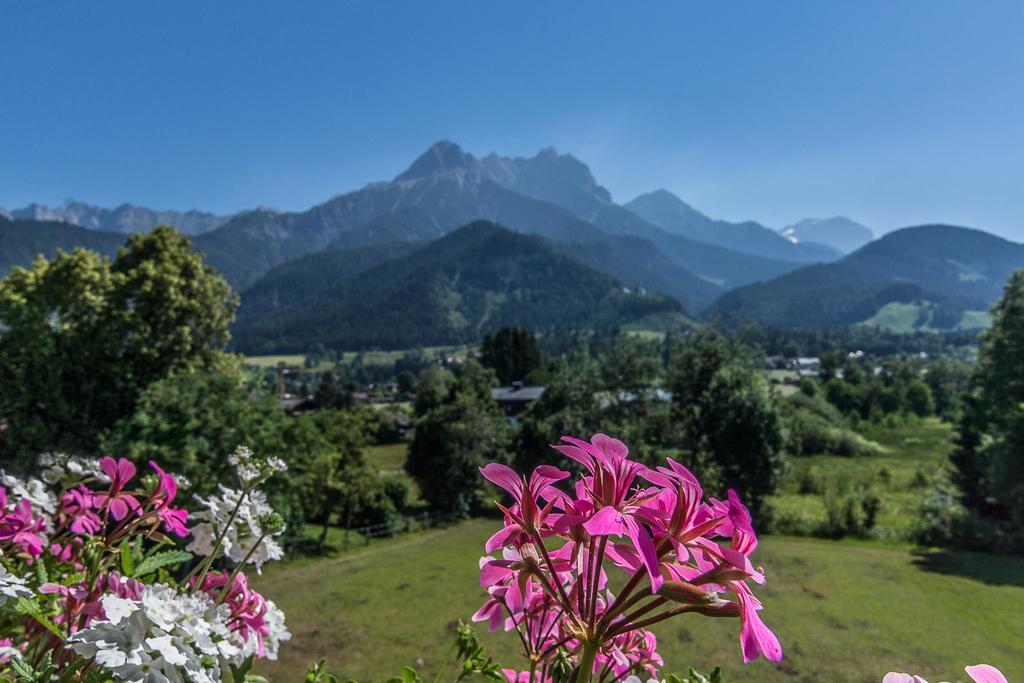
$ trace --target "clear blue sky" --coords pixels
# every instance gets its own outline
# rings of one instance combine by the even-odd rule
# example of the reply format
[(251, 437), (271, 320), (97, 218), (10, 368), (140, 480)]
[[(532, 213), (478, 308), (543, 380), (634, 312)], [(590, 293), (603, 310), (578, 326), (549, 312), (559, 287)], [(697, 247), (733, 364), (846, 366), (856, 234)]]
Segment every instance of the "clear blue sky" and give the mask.
[(389, 2), (84, 2), (0, 1), (0, 206), (61, 202), (70, 196), (106, 206), (128, 201), (158, 208), (197, 208), (225, 212), (261, 204), (299, 210), (372, 180), (391, 178), (434, 140), (450, 137), (471, 152), (525, 155), (549, 144), (582, 158), (619, 201), (664, 186), (711, 215), (732, 219), (753, 218), (776, 227), (806, 216), (848, 215), (880, 230), (935, 220), (975, 226), (1024, 240), (1024, 2), (865, 1), (851, 2)]

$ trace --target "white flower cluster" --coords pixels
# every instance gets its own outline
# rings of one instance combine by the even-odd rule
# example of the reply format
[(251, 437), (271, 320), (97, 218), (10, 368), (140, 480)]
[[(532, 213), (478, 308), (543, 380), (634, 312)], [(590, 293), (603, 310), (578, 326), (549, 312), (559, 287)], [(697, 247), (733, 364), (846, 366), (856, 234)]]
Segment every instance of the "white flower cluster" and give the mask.
[[(242, 563), (251, 552), (247, 562), (256, 566), (258, 573), (265, 562), (282, 559), (284, 553), (282, 547), (272, 536), (281, 533), (282, 529), (260, 541), (265, 532), (260, 521), (274, 514), (264, 494), (259, 491), (252, 491), (239, 503), (243, 493), (220, 485), (220, 496), (196, 497), (206, 509), (193, 514), (193, 518), (200, 522), (192, 527), (193, 539), (188, 546), (188, 550), (199, 555), (209, 556), (215, 552), (218, 538), (223, 531), (220, 552), (236, 563)], [(229, 523), (232, 513), (237, 507), (238, 511)]]
[(287, 464), (280, 458), (273, 456), (264, 461), (255, 457), (251, 449), (240, 445), (228, 458), (228, 462), (235, 468), (238, 478), (243, 485), (247, 485), (258, 479), (265, 474), (264, 470), (268, 469), (272, 473), (279, 473), (287, 470)]
[(70, 637), (69, 641), (77, 655), (94, 660), (96, 664), (110, 671), (116, 680), (132, 683), (180, 683), (184, 681), (195, 683), (221, 683), (221, 670), (232, 664), (240, 664), (243, 658), (241, 637), (231, 632), (228, 625), (230, 611), (226, 605), (217, 605), (205, 594), (183, 594), (166, 585), (157, 584), (144, 587), (140, 600), (123, 599), (112, 594), (105, 595), (101, 600), (107, 619), (97, 621)]
[(32, 591), (26, 587), (26, 580), (11, 573), (2, 565), (0, 565), (0, 605), (2, 605), (10, 599), (16, 599), (20, 597), (32, 597)]
[(52, 485), (61, 483), (68, 479), (77, 480), (88, 478), (95, 478), (103, 482), (109, 482), (109, 478), (100, 468), (98, 459), (77, 457), (62, 453), (42, 453), (38, 458), (38, 463), (43, 481)]

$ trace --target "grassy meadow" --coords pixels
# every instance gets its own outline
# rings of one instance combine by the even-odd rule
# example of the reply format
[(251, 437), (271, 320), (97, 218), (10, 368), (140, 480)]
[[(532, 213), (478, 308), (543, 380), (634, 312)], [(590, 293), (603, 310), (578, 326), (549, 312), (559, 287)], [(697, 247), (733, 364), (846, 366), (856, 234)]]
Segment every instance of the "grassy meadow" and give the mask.
[[(739, 660), (738, 621), (689, 617), (673, 619), (655, 629), (669, 669), (722, 664), (730, 682), (813, 681), (875, 683), (890, 669), (918, 672), (932, 680), (957, 680), (964, 664), (988, 661), (1001, 667), (1011, 681), (1024, 679), (1024, 624), (1018, 611), (1024, 603), (1024, 559), (965, 553), (916, 553), (904, 546), (864, 541), (833, 541), (775, 536), (764, 538), (755, 558), (766, 570), (770, 581), (758, 591), (766, 606), (763, 618), (778, 633), (787, 655), (779, 667), (761, 660), (744, 667)], [(294, 639), (283, 647), (280, 662), (261, 664), (261, 671), (273, 681), (297, 681), (297, 671), (311, 661), (325, 657), (339, 674), (363, 681), (381, 681), (406, 663), (431, 676), (445, 656), (456, 620), (468, 618), (484, 599), (477, 582), (477, 562), (484, 540), (498, 523), (493, 520), (472, 520), (446, 528), (420, 532), (378, 542), (340, 556), (269, 566), (254, 584), (286, 611)], [(515, 663), (515, 635), (481, 633), (500, 662)]]
[[(829, 540), (778, 535), (764, 537), (755, 559), (765, 567), (770, 582), (757, 590), (766, 605), (765, 620), (778, 633), (787, 655), (780, 666), (761, 661), (745, 666), (740, 661), (737, 621), (689, 617), (672, 620), (655, 629), (669, 671), (722, 665), (730, 682), (820, 681), (877, 683), (889, 669), (917, 672), (932, 680), (963, 680), (962, 666), (984, 660), (1002, 668), (1012, 682), (1024, 676), (1024, 559), (967, 553), (917, 551), (904, 541), (933, 479), (946, 466), (953, 435), (950, 426), (934, 419), (899, 425), (861, 425), (860, 433), (878, 445), (877, 454), (869, 457), (810, 456), (793, 459), (779, 493), (772, 500), (777, 515), (797, 516), (810, 527), (826, 519), (826, 500), (835, 480), (873, 488), (882, 500), (872, 540)], [(282, 648), (282, 660), (260, 668), (273, 682), (295, 680), (295, 670), (324, 657), (338, 674), (364, 681), (382, 681), (404, 664), (416, 666), (428, 681), (447, 654), (455, 624), (470, 617), (485, 597), (477, 582), (477, 559), (497, 520), (477, 519), (447, 527), (367, 542), (355, 533), (350, 536), (352, 550), (324, 558), (302, 557), (267, 569), (255, 584), (285, 610), (295, 639)], [(367, 457), (382, 473), (401, 473), (407, 445), (393, 444), (368, 448)], [(518, 662), (515, 634), (489, 634), (478, 630), (500, 663)], [(345, 532), (331, 528), (327, 543), (341, 549)]]
[(902, 540), (907, 538), (917, 520), (917, 512), (935, 478), (949, 467), (948, 456), (953, 446), (953, 427), (932, 417), (894, 427), (863, 423), (858, 433), (878, 445), (879, 453), (868, 457), (843, 457), (824, 454), (790, 459), (788, 470), (773, 503), (776, 516), (790, 528), (810, 529), (825, 521), (827, 499), (845, 489), (864, 487), (876, 493), (881, 501), (877, 524), (871, 535), (882, 540)]
[[(362, 352), (345, 352), (340, 356), (343, 363), (351, 363), (357, 355), (362, 355), (363, 363), (367, 365), (383, 365), (392, 364), (406, 354), (418, 349), (399, 349), (401, 350), (374, 350)], [(262, 368), (274, 368), (283, 363), (288, 366), (296, 367), (303, 367), (306, 356), (301, 354), (273, 354), (269, 355), (245, 355), (245, 362), (250, 365)], [(452, 358), (459, 361), (464, 360), (475, 347), (462, 346), (436, 346), (424, 347), (419, 349), (426, 357), (436, 357), (443, 356)], [(334, 363), (328, 360), (322, 360), (313, 370), (325, 370), (333, 367)]]

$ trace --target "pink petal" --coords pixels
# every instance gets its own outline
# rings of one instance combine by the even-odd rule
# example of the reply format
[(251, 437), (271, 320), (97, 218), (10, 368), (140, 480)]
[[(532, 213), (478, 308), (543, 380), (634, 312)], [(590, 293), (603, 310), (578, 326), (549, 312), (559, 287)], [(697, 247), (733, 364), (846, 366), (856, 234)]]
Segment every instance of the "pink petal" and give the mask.
[(124, 501), (119, 498), (115, 498), (110, 500), (109, 508), (111, 513), (115, 520), (119, 521), (126, 517), (129, 511), (129, 507)]
[(615, 508), (607, 505), (600, 510), (583, 525), (585, 530), (590, 534), (596, 536), (605, 536), (609, 535), (622, 536), (628, 532), (628, 527), (624, 515)]
[(509, 544), (509, 539), (516, 534), (520, 532), (519, 528), (515, 526), (506, 526), (491, 536), (485, 543), (485, 552), (490, 553), (497, 549), (505, 546)]
[(599, 433), (592, 436), (591, 443), (603, 453), (615, 460), (620, 460), (628, 456), (628, 448), (621, 440)]
[(1004, 675), (994, 667), (986, 664), (980, 664), (976, 665), (964, 667), (967, 674), (977, 683), (1009, 683)]
[(105, 474), (113, 480), (117, 477), (117, 469), (118, 469), (116, 461), (111, 456), (104, 456), (99, 463), (101, 468)]
[(663, 583), (663, 578), (661, 574), (656, 550), (652, 539), (647, 530), (631, 519), (626, 520), (629, 530), (629, 535), (640, 554), (644, 564), (647, 569), (652, 586), (652, 593), (658, 593)]
[(517, 502), (521, 499), (523, 491), (523, 482), (519, 475), (511, 468), (505, 465), (497, 463), (491, 463), (479, 469), (485, 478), (513, 495)]
[(750, 603), (743, 604), (742, 623), (740, 637), (744, 663), (748, 663), (762, 654), (770, 661), (778, 662), (782, 660), (783, 655), (781, 646), (775, 634), (763, 623), (754, 607)]
[(130, 461), (122, 457), (117, 464), (117, 471), (119, 476), (119, 480), (123, 483), (126, 483), (134, 477), (137, 471), (135, 465)]

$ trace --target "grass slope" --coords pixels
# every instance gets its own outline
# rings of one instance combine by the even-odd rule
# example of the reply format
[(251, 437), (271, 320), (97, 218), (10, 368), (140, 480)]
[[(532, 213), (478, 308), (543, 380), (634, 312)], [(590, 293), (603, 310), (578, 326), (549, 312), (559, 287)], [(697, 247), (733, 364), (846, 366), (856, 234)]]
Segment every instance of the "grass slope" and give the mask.
[[(859, 324), (871, 327), (878, 327), (892, 332), (904, 334), (920, 331), (934, 332), (943, 330), (932, 325), (936, 312), (936, 306), (925, 303), (912, 303), (890, 302), (882, 307), (871, 317)], [(960, 320), (953, 329), (960, 330), (980, 329), (989, 327), (992, 321), (987, 311), (965, 310), (962, 314)]]
[[(766, 568), (770, 581), (757, 592), (765, 604), (764, 619), (777, 631), (787, 654), (780, 667), (761, 661), (745, 666), (739, 662), (738, 621), (680, 617), (655, 629), (669, 669), (722, 664), (730, 683), (792, 681), (877, 682), (887, 670), (915, 671), (932, 680), (956, 680), (964, 665), (984, 661), (1000, 666), (1011, 681), (1024, 678), (1024, 621), (1018, 608), (1024, 603), (1024, 559), (963, 553), (915, 555), (906, 548), (867, 542), (838, 542), (782, 537), (764, 538), (754, 560)], [(477, 563), (485, 538), (495, 529), (496, 520), (473, 520), (450, 527), (409, 535), (369, 546), (340, 557), (272, 566), (254, 584), (286, 611), (294, 639), (282, 648), (282, 659), (260, 669), (272, 681), (293, 681), (308, 662), (325, 657), (340, 675), (364, 681), (381, 681), (404, 664), (416, 665), (429, 681), (450, 646), (452, 630), (459, 618), (467, 619), (484, 599), (477, 581)], [(515, 635), (499, 633), (483, 635), (499, 661), (515, 664)]]

